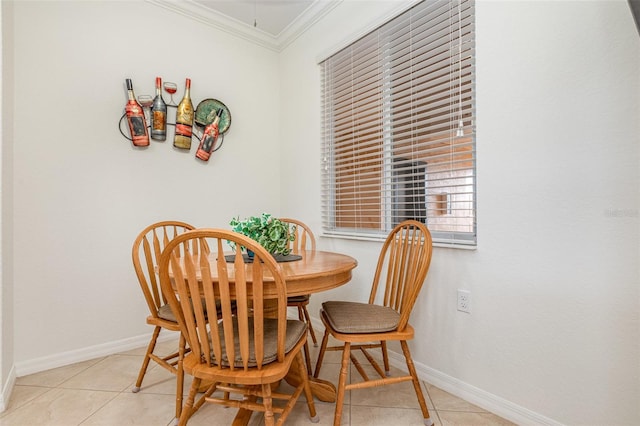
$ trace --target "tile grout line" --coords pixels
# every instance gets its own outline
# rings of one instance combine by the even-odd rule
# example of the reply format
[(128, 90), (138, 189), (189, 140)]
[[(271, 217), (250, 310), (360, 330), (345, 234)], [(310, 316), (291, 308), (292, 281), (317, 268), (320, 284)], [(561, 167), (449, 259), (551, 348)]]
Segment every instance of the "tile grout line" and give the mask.
[[(431, 420), (433, 425), (442, 425), (442, 421), (441, 420), (437, 409), (434, 401), (430, 394), (427, 384), (427, 382), (423, 380), (420, 380), (421, 385), (424, 389), (426, 393), (426, 395), (433, 408), (434, 416), (429, 410), (430, 418)], [(436, 419), (432, 418), (431, 417), (436, 417), (434, 418)], [(436, 420), (437, 418), (437, 422), (436, 424)]]
[(103, 405), (98, 408), (90, 414), (77, 425), (80, 426), (96, 414), (102, 409), (105, 407), (120, 395), (120, 392), (114, 392), (114, 396), (103, 404)]

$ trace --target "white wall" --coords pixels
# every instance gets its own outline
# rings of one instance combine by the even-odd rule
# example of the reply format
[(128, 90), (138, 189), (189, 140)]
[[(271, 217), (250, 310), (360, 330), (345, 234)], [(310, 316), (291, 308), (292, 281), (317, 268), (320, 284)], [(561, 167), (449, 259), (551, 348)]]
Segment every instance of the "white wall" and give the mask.
[(13, 194), (12, 188), (13, 178), (13, 147), (11, 142), (13, 138), (13, 100), (14, 94), (12, 85), (13, 77), (13, 47), (11, 41), (13, 8), (11, 2), (1, 2), (0, 7), (0, 22), (2, 22), (0, 36), (0, 49), (1, 53), (0, 62), (0, 100), (0, 159), (1, 163), (0, 194), (0, 248), (0, 381), (0, 412), (6, 408), (15, 380), (14, 358), (13, 295), (13, 204), (12, 200)]
[[(417, 334), (411, 350), (423, 378), (522, 424), (600, 424), (631, 425), (640, 423), (640, 327), (639, 323), (640, 245), (640, 41), (626, 1), (594, 2), (477, 2), (477, 112), (478, 250), (472, 251), (435, 248), (431, 271), (411, 319)], [(398, 7), (398, 2), (344, 2), (281, 54), (281, 110), (283, 151), (288, 158), (282, 181), (283, 210), (320, 228), (320, 75), (316, 59)], [(321, 301), (331, 297), (366, 298), (379, 244), (321, 238), (319, 246), (352, 254), (360, 262), (351, 284), (313, 297), (311, 313), (316, 316)], [(456, 312), (456, 291), (460, 288), (472, 291), (472, 314)]]
[[(3, 146), (13, 143), (13, 236), (15, 364), (23, 374), (138, 340), (148, 335), (145, 307), (135, 283), (129, 253), (135, 234), (150, 222), (173, 217), (201, 226), (226, 226), (230, 217), (264, 210), (301, 218), (320, 230), (320, 99), (318, 57), (398, 7), (398, 2), (344, 2), (279, 55), (144, 2), (19, 2), (14, 3), (14, 77), (6, 83), (17, 95), (12, 113), (14, 130), (10, 142), (3, 126)], [(625, 0), (609, 2), (479, 2), (477, 6), (478, 207), (479, 247), (475, 252), (436, 248), (430, 274), (412, 318), (418, 336), (411, 347), (421, 374), (430, 381), (521, 423), (639, 424), (639, 296), (640, 124), (640, 42)], [(124, 78), (132, 77), (137, 94), (151, 93), (156, 74), (182, 85), (185, 77), (192, 78), (194, 103), (212, 96), (230, 107), (234, 119), (223, 148), (206, 165), (172, 148), (169, 141), (141, 150), (133, 149), (116, 128), (125, 101)], [(312, 298), (314, 316), (324, 298), (345, 297), (363, 300), (380, 244), (320, 238), (319, 247), (349, 253), (360, 261), (351, 284)], [(455, 294), (458, 287), (472, 291), (472, 315), (455, 312)], [(153, 41), (148, 33), (154, 24), (161, 28)]]
[[(15, 130), (14, 199), (15, 225), (15, 360), (19, 376), (84, 356), (90, 357), (119, 345), (140, 344), (151, 332), (144, 320), (148, 313), (132, 268), (130, 250), (137, 233), (152, 222), (177, 218), (201, 227), (227, 227), (230, 218), (268, 211), (279, 215), (280, 200), (278, 139), (279, 99), (277, 54), (143, 1), (21, 1), (15, 3)], [(171, 141), (153, 142), (147, 149), (136, 149), (120, 135), (117, 126), (126, 102), (125, 79), (132, 78), (136, 94), (153, 94), (155, 75), (179, 84), (178, 98), (182, 96), (185, 77), (191, 77), (193, 105), (206, 98), (218, 98), (230, 108), (232, 123), (223, 146), (206, 164), (194, 158), (195, 145), (189, 154), (173, 149)]]

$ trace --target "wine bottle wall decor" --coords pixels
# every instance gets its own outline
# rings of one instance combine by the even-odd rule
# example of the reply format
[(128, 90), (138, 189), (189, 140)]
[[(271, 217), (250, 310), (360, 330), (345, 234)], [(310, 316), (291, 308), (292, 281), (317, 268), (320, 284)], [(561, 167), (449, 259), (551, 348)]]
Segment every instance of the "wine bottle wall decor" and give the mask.
[(217, 111), (212, 110), (212, 114), (214, 111), (216, 112), (214, 116), (213, 120), (210, 124), (206, 126), (199, 146), (196, 152), (196, 157), (204, 161), (208, 161), (210, 157), (212, 151), (217, 141), (219, 134), (219, 120), (222, 113), (222, 109), (218, 109)]
[[(135, 147), (150, 147), (150, 141), (163, 143), (169, 139), (176, 151), (187, 152), (191, 150), (193, 136), (198, 142), (194, 157), (207, 163), (212, 153), (221, 148), (226, 132), (230, 129), (231, 119), (230, 111), (225, 104), (216, 99), (208, 98), (201, 101), (194, 110), (191, 98), (191, 80), (186, 77), (184, 94), (177, 105), (173, 95), (178, 91), (178, 86), (174, 83), (167, 81), (163, 82), (161, 77), (155, 77), (155, 98), (148, 95), (141, 95), (136, 98), (131, 79), (126, 79), (127, 99), (124, 113), (120, 119), (119, 130), (124, 137), (132, 142)], [(175, 123), (168, 122), (168, 108), (175, 108)], [(129, 136), (123, 131), (122, 125), (123, 121), (127, 122), (129, 130)], [(162, 95), (162, 88), (170, 95), (168, 103)], [(173, 135), (169, 132), (170, 126), (174, 128)]]
[(126, 82), (128, 96), (128, 100), (125, 106), (125, 112), (132, 141), (135, 146), (149, 146), (149, 140), (144, 112), (140, 103), (136, 100), (131, 79), (127, 79)]
[(194, 111), (192, 102), (190, 96), (190, 90), (191, 80), (187, 77), (185, 85), (185, 92), (183, 97), (177, 107), (174, 142), (174, 146), (177, 148), (189, 150), (191, 146), (193, 120), (194, 118)]
[(151, 111), (151, 138), (155, 140), (162, 141), (166, 140), (167, 114), (167, 106), (162, 96), (161, 86), (162, 82), (160, 77), (156, 77), (156, 95), (153, 101)]

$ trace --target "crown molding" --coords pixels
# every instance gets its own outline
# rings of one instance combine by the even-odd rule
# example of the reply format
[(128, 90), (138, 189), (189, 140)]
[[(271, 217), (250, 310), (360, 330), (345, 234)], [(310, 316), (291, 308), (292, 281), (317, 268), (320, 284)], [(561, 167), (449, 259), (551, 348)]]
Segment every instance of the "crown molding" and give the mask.
[(341, 3), (344, 0), (315, 0), (308, 8), (293, 21), (277, 36), (277, 40), (280, 51), (284, 49), (322, 18)]
[(186, 17), (243, 39), (276, 52), (280, 52), (330, 11), (344, 0), (316, 0), (276, 37), (262, 30), (235, 19), (190, 0), (145, 0), (150, 3)]
[(258, 28), (254, 28), (242, 22), (221, 13), (205, 7), (191, 0), (145, 0), (148, 2), (209, 26), (236, 36), (271, 50), (280, 51), (276, 37)]

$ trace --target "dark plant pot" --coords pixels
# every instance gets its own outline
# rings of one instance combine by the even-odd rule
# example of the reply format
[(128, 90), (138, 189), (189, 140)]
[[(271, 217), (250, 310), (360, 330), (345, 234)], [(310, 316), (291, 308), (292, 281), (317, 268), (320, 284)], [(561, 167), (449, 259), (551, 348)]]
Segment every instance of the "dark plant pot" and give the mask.
[(254, 252), (250, 250), (247, 249), (247, 255), (249, 259), (253, 259), (254, 257)]

